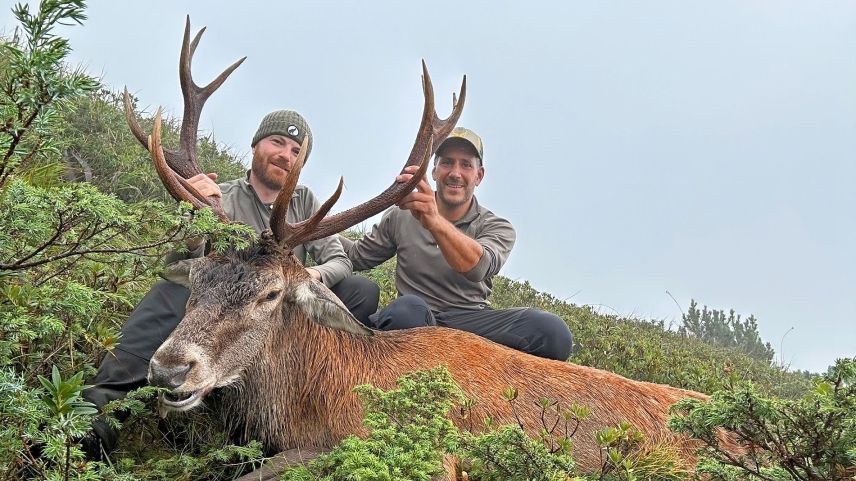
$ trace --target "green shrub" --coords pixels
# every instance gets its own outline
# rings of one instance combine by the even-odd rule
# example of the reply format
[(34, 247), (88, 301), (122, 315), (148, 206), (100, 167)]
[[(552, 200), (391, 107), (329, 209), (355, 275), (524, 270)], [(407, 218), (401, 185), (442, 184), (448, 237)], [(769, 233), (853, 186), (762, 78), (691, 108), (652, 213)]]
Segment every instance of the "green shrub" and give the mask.
[(453, 452), (457, 442), (457, 431), (446, 414), (455, 403), (462, 400), (461, 392), (445, 368), (440, 367), (424, 372), (416, 372), (401, 377), (397, 382), (398, 388), (386, 392), (369, 385), (356, 386), (364, 407), (365, 417), (364, 423), (369, 432), (365, 439), (351, 436), (342, 441), (332, 452), (322, 455), (307, 467), (287, 471), (280, 479), (296, 481), (305, 479), (382, 481), (428, 480), (442, 471), (442, 453)]
[[(673, 429), (702, 440), (706, 446), (700, 472), (710, 475), (711, 479), (732, 480), (848, 480), (856, 477), (856, 358), (839, 360), (827, 374), (816, 380), (812, 389), (799, 399), (784, 400), (762, 396), (752, 384), (740, 383), (713, 395), (709, 403), (692, 400), (681, 401), (675, 408), (678, 415), (669, 423)], [(716, 435), (717, 429), (726, 430), (737, 440), (751, 447), (745, 455), (734, 455), (721, 445)]]
[[(62, 155), (65, 179), (90, 183), (103, 192), (112, 194), (125, 202), (138, 202), (146, 200), (157, 200), (170, 204), (174, 202), (157, 175), (149, 154), (139, 143), (128, 127), (121, 94), (105, 89), (99, 90), (77, 97), (64, 112), (60, 135), (65, 139)], [(200, 137), (197, 146), (197, 158), (201, 167), (207, 172), (218, 172), (218, 181), (226, 181), (245, 176), (246, 168), (228, 149), (222, 148), (210, 137)], [(165, 148), (173, 148), (178, 145), (179, 119), (165, 119), (162, 125), (162, 137)], [(154, 116), (136, 113), (142, 128), (147, 132), (151, 129)], [(132, 98), (132, 103), (136, 106), (136, 99)]]
[[(146, 201), (130, 204), (101, 192), (90, 183), (70, 183), (63, 180), (63, 155), (72, 139), (62, 135), (73, 104), (97, 87), (97, 83), (82, 73), (68, 71), (62, 61), (70, 49), (67, 41), (51, 33), (57, 24), (84, 20), (82, 0), (45, 0), (34, 14), (26, 4), (12, 8), (22, 27), (11, 39), (0, 39), (0, 193), (0, 479), (134, 479), (142, 473), (142, 479), (157, 470), (138, 459), (110, 465), (85, 461), (79, 441), (89, 429), (94, 410), (80, 398), (84, 378), (92, 374), (99, 360), (119, 342), (119, 329), (134, 305), (154, 281), (162, 256), (191, 236), (210, 233), (220, 242), (243, 242), (248, 229), (220, 224), (209, 210), (191, 214), (188, 206)], [(215, 442), (213, 436), (194, 452), (201, 461), (193, 463), (199, 480), (219, 472), (235, 473), (235, 468), (225, 468), (246, 452)], [(159, 460), (167, 464), (183, 450), (181, 446)], [(167, 477), (181, 479), (174, 468)], [(214, 462), (224, 456), (230, 461)]]

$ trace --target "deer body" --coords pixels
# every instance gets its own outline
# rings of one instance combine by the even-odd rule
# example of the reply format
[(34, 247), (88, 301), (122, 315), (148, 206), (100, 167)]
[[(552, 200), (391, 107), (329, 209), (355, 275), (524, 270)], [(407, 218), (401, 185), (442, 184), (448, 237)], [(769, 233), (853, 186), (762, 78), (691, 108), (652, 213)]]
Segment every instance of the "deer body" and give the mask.
[[(476, 401), (472, 411), (473, 425), (479, 427), (483, 419), (490, 416), (499, 424), (517, 423), (509, 407), (500, 394), (508, 385), (520, 389), (519, 414), (530, 434), (535, 435), (541, 429), (540, 410), (535, 401), (543, 397), (558, 400), (563, 407), (575, 402), (589, 407), (592, 413), (575, 436), (575, 458), (583, 469), (595, 469), (601, 462), (592, 433), (626, 419), (646, 434), (648, 443), (686, 443), (666, 428), (669, 406), (685, 397), (701, 397), (696, 393), (666, 386), (634, 381), (602, 370), (534, 357), (491, 342), (466, 332), (436, 327), (377, 333), (369, 338), (341, 332), (318, 325), (302, 316), (292, 314), (290, 323), (272, 331), (257, 359), (245, 372), (240, 388), (230, 392), (223, 406), (230, 406), (229, 418), (238, 418), (244, 430), (239, 436), (245, 440), (258, 439), (271, 451), (280, 451), (301, 447), (331, 447), (347, 435), (362, 433), (362, 409), (357, 395), (352, 392), (353, 386), (367, 383), (386, 389), (393, 387), (396, 379), (408, 372), (446, 365), (467, 396)], [(464, 421), (457, 412), (452, 412), (454, 422), (464, 428)]]
[[(230, 284), (240, 293), (244, 282), (253, 283), (245, 274), (240, 281), (229, 281), (224, 272), (244, 272), (247, 266), (227, 264), (239, 261), (229, 260), (226, 264), (200, 267), (199, 280), (206, 282), (208, 294), (199, 296), (192, 292), (187, 317), (154, 358), (165, 365), (171, 353), (194, 353), (204, 349), (217, 356), (217, 345), (206, 341), (206, 337), (194, 339), (182, 326), (209, 325), (210, 340), (242, 338), (240, 356), (247, 360), (239, 372), (217, 373), (227, 384), (223, 406), (226, 418), (234, 422), (241, 440), (258, 439), (272, 452), (296, 448), (331, 447), (348, 435), (364, 433), (362, 408), (353, 386), (367, 383), (389, 390), (404, 373), (446, 365), (468, 398), (475, 400), (469, 420), (464, 420), (457, 409), (449, 414), (458, 426), (480, 428), (482, 420), (490, 416), (498, 425), (518, 422), (500, 393), (508, 387), (518, 388), (517, 413), (529, 433), (536, 436), (542, 425), (539, 398), (550, 398), (566, 408), (574, 402), (592, 409), (575, 436), (575, 458), (582, 469), (596, 469), (602, 461), (592, 433), (625, 420), (646, 434), (646, 442), (654, 446), (666, 443), (683, 449), (690, 458), (692, 445), (685, 439), (670, 432), (666, 425), (670, 405), (685, 397), (702, 398), (700, 394), (663, 385), (634, 381), (603, 370), (540, 358), (507, 348), (466, 332), (437, 327), (357, 334), (328, 327), (316, 321), (319, 316), (338, 315), (334, 302), (313, 296), (312, 290), (323, 293), (324, 287), (300, 275), (293, 293), (286, 295), (267, 323), (254, 326), (258, 351), (236, 330), (217, 332), (229, 322), (231, 315), (219, 310)], [(218, 364), (204, 357), (193, 360), (194, 365)], [(184, 382), (199, 385), (198, 381), (188, 377)]]

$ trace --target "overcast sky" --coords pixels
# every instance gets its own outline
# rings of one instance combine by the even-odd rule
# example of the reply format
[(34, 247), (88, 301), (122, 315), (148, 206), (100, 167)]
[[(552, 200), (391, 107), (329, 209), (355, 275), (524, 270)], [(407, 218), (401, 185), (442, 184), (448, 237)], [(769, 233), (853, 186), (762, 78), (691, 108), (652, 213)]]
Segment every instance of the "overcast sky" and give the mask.
[[(793, 368), (822, 371), (837, 358), (856, 353), (856, 2), (727, 1), (569, 2), (282, 2), (168, 1), (135, 2), (91, 0), (85, 25), (61, 29), (75, 48), (70, 60), (117, 90), (126, 84), (150, 112), (159, 105), (175, 116), (182, 112), (176, 65), (186, 13), (195, 29), (208, 26), (194, 59), (194, 78), (203, 85), (241, 55), (249, 58), (210, 100), (202, 116), (201, 129), (249, 160), (249, 142), (262, 116), (273, 109), (294, 108), (308, 117), (316, 142), (301, 181), (325, 199), (343, 174), (347, 188), (336, 209), (347, 208), (385, 189), (402, 165), (415, 136), (421, 112), (420, 59), (425, 58), (434, 81), (440, 116), (446, 116), (464, 73), (470, 87), (461, 123), (482, 135), (485, 145), (485, 180), (476, 192), (481, 204), (514, 223), (519, 239), (502, 273), (568, 301), (609, 313), (664, 321), (675, 327), (691, 301), (758, 317), (762, 337), (773, 344), (778, 359)], [(7, 30), (14, 24), (8, 9), (0, 17)]]

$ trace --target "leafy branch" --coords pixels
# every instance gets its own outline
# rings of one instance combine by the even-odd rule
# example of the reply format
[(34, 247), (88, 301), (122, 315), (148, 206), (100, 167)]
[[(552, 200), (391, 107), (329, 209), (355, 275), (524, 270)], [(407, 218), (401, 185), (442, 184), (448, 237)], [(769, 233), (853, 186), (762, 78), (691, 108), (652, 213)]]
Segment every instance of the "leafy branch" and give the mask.
[[(788, 400), (763, 397), (752, 384), (740, 384), (714, 394), (708, 404), (688, 399), (675, 406), (677, 416), (670, 421), (670, 426), (677, 431), (694, 437), (702, 441), (706, 447), (700, 470), (715, 479), (756, 479), (768, 481), (792, 480), (805, 481), (834, 480), (850, 480), (856, 473), (856, 359), (839, 359), (826, 375), (815, 381), (815, 386), (802, 399)], [(728, 452), (723, 445), (729, 437), (746, 446), (745, 455), (735, 455)], [(724, 438), (720, 432), (728, 433)]]
[[(4, 41), (0, 47), (0, 61), (3, 65), (3, 73), (0, 77), (0, 189), (4, 186), (17, 166), (31, 161), (37, 156), (59, 152), (61, 141), (49, 135), (57, 126), (60, 112), (67, 107), (69, 101), (82, 94), (96, 90), (98, 82), (80, 72), (67, 72), (63, 61), (70, 51), (68, 40), (52, 33), (57, 25), (81, 24), (86, 17), (83, 12), (85, 5), (83, 0), (45, 0), (39, 3), (38, 11), (32, 14), (28, 4), (18, 3), (13, 8), (13, 14), (22, 25), (10, 41)], [(21, 38), (20, 29), (25, 38)]]

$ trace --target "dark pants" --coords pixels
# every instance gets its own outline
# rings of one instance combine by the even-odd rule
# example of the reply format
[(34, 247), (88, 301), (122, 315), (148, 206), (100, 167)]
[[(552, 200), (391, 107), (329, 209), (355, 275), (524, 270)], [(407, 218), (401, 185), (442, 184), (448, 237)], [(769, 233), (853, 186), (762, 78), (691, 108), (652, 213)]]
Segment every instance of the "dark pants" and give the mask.
[(375, 315), (371, 317), (369, 327), (384, 330), (391, 330), (430, 326), (439, 326), (468, 331), (503, 345), (540, 357), (564, 361), (570, 356), (573, 344), (573, 337), (566, 323), (556, 315), (538, 309), (530, 308), (455, 310), (442, 312), (432, 311), (422, 299), (413, 295), (403, 295)]
[[(124, 398), (129, 391), (146, 385), (149, 361), (158, 348), (174, 330), (184, 316), (189, 290), (182, 286), (165, 280), (159, 280), (144, 297), (123, 326), (119, 345), (104, 358), (95, 376), (87, 382), (94, 386), (84, 391), (83, 397), (101, 409), (108, 401)], [(366, 324), (370, 315), (376, 311), (379, 297), (379, 288), (375, 283), (363, 277), (349, 276), (330, 288), (358, 320)], [(96, 420), (92, 426), (106, 452), (111, 452), (117, 443), (118, 433), (101, 420)], [(86, 447), (90, 454), (97, 454), (92, 447)]]

